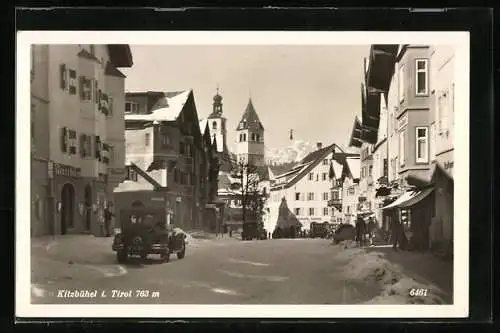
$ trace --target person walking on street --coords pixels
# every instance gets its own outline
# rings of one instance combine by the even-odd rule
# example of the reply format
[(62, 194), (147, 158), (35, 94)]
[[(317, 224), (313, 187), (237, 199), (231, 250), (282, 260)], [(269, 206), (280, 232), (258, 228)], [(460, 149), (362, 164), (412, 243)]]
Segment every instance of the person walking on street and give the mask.
[(115, 215), (111, 210), (112, 204), (110, 201), (106, 206), (104, 212), (105, 231), (105, 235), (106, 237), (110, 237), (111, 236), (111, 232), (110, 227), (111, 229), (111, 223), (112, 219)]
[(364, 220), (360, 217), (357, 218), (355, 229), (356, 227), (356, 235), (358, 246), (360, 246), (360, 247), (364, 245), (365, 232), (365, 225)]

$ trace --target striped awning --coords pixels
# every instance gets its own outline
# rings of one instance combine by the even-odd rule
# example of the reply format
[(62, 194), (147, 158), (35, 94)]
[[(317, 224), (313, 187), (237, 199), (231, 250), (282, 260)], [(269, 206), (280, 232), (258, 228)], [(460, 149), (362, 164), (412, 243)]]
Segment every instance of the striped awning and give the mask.
[(388, 209), (401, 208), (409, 208), (413, 206), (425, 198), (433, 192), (434, 188), (428, 188), (420, 190), (411, 190), (406, 192), (393, 202), (390, 204), (382, 208), (384, 210)]

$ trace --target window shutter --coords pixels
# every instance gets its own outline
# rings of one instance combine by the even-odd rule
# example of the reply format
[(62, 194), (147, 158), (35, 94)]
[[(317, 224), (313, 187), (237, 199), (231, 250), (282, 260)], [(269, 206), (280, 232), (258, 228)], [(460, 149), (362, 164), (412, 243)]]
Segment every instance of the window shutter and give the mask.
[(85, 149), (86, 141), (86, 136), (85, 134), (81, 134), (80, 136), (79, 145), (80, 155), (83, 159), (86, 155), (86, 151)]
[(65, 64), (61, 64), (60, 67), (60, 85), (61, 89), (65, 90), (66, 88), (66, 66)]
[(61, 130), (61, 148), (62, 152), (66, 153), (68, 149), (67, 144), (67, 128), (65, 127), (64, 126)]
[(98, 104), (100, 99), (100, 97), (98, 87), (98, 82), (96, 79), (94, 82), (95, 91), (94, 89), (95, 93), (95, 103)]
[(80, 76), (79, 81), (79, 87), (81, 101), (82, 100), (86, 99), (84, 97), (84, 90), (85, 78), (82, 76)]
[(101, 145), (100, 138), (101, 137), (97, 136), (95, 138), (95, 158), (101, 161)]

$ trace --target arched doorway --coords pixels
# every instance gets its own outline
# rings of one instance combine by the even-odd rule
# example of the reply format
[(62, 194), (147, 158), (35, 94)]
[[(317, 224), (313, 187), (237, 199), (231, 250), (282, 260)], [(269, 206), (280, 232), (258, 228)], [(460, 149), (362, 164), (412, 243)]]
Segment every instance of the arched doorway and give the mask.
[(85, 227), (87, 231), (91, 230), (91, 218), (92, 198), (92, 189), (89, 183), (85, 188), (84, 196), (85, 212)]
[(62, 187), (61, 198), (61, 208), (60, 215), (61, 221), (60, 219), (61, 225), (61, 234), (67, 234), (67, 227), (73, 227), (74, 221), (74, 212), (75, 196), (75, 192), (74, 188), (71, 184), (67, 183)]

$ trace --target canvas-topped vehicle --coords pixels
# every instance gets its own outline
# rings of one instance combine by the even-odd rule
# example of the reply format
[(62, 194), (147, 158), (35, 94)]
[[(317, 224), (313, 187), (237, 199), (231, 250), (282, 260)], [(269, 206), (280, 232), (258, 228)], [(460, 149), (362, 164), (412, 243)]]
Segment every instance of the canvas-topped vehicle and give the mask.
[(144, 261), (150, 254), (159, 255), (163, 262), (169, 262), (171, 254), (175, 253), (178, 259), (185, 258), (186, 248), (185, 234), (176, 230), (172, 230), (168, 227), (162, 210), (154, 211), (150, 210), (146, 211), (138, 209), (132, 209), (126, 212), (122, 210), (120, 218), (121, 226), (120, 232), (115, 235), (113, 242), (112, 248), (116, 253), (118, 263), (125, 263), (130, 256), (139, 256)]

